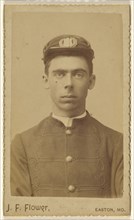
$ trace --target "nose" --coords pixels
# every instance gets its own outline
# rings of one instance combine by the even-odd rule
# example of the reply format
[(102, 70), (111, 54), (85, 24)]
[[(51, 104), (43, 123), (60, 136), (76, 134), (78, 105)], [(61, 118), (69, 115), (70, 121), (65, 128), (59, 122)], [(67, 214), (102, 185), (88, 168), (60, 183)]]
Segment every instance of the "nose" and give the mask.
[(64, 83), (65, 86), (63, 87), (68, 88), (72, 88), (73, 87), (73, 83), (72, 74), (71, 73), (67, 73), (65, 79), (65, 85)]

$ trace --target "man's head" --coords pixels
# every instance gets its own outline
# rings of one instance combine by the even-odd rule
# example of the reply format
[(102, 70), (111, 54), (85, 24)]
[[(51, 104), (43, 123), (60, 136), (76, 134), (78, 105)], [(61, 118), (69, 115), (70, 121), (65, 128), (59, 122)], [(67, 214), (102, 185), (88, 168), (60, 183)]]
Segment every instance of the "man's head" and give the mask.
[(91, 73), (93, 73), (93, 66), (92, 61), (94, 57), (94, 52), (91, 47), (89, 43), (83, 38), (75, 35), (62, 35), (51, 40), (45, 47), (43, 51), (44, 56), (43, 59), (45, 66), (45, 78), (46, 88), (50, 88), (51, 96), (53, 103), (53, 111), (59, 115), (72, 117), (81, 114), (85, 109), (85, 102), (88, 90), (93, 88), (95, 81), (95, 76)]

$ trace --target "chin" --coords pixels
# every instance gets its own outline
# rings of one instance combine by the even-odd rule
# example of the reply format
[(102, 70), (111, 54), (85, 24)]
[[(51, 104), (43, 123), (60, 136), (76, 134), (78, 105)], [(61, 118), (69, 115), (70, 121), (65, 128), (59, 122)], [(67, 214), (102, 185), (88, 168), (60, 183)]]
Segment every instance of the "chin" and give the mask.
[(66, 104), (60, 106), (60, 109), (66, 112), (72, 113), (70, 112), (78, 111), (79, 107), (76, 105), (70, 103), (66, 103)]

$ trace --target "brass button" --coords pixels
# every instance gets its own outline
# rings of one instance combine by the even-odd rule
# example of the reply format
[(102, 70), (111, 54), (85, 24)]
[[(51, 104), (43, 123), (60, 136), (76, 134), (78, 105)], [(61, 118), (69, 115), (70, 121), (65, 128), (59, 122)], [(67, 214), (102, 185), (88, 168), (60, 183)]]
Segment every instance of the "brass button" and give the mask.
[(70, 186), (69, 184), (68, 189), (70, 192), (74, 192), (75, 190), (75, 186), (71, 185)]
[(71, 130), (72, 129), (66, 129), (66, 134), (69, 135), (72, 133)]
[(73, 158), (71, 157), (73, 156), (67, 156), (66, 158), (66, 162), (71, 162)]

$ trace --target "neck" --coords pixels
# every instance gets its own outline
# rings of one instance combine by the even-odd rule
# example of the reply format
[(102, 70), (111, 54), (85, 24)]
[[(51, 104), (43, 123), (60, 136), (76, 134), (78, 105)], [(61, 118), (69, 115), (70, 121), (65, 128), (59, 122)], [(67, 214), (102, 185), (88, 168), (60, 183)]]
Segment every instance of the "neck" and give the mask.
[(85, 107), (81, 108), (79, 108), (72, 110), (65, 110), (67, 111), (60, 109), (59, 109), (55, 106), (54, 105), (52, 109), (54, 114), (58, 116), (67, 117), (71, 118), (72, 117), (76, 117), (84, 113), (85, 111)]

